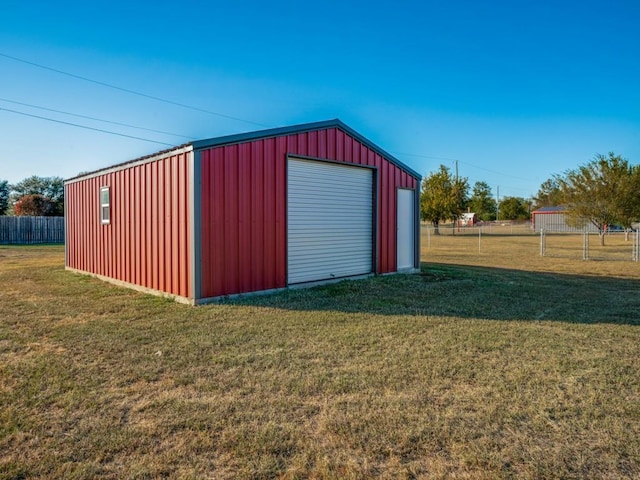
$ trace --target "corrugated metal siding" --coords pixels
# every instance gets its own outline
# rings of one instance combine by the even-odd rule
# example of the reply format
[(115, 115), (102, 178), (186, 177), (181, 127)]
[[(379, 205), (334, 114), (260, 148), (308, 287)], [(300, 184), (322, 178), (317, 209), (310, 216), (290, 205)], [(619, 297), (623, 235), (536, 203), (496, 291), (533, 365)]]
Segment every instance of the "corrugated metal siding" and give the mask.
[[(189, 197), (192, 193), (190, 189), (190, 158), (192, 153), (188, 151), (145, 163), (129, 166), (85, 179), (68, 182), (65, 186), (67, 237), (67, 252), (66, 265), (71, 268), (84, 271), (140, 286), (188, 298), (193, 294), (191, 284)], [(111, 204), (111, 223), (103, 226), (100, 221), (99, 191), (102, 186), (110, 186)]]
[(553, 213), (533, 212), (532, 216), (533, 218), (534, 231), (539, 232), (543, 229), (548, 232), (573, 233), (581, 233), (585, 231), (597, 233), (598, 229), (590, 222), (586, 222), (584, 226), (572, 226), (567, 223), (567, 216), (563, 213)]
[(337, 278), (368, 273), (372, 272), (373, 192), (373, 173), (371, 169), (326, 162), (290, 158), (288, 162), (288, 284)]
[(284, 252), (278, 247), (284, 243), (286, 222), (284, 207), (285, 177), (284, 162), (273, 162), (277, 142), (271, 140), (216, 148), (202, 151), (202, 226), (202, 298), (274, 288), (285, 283)]
[(396, 272), (396, 188), (417, 188), (416, 179), (337, 127), (328, 129), (257, 140), (238, 145), (221, 146), (203, 150), (201, 168), (202, 192), (201, 202), (202, 226), (202, 298), (286, 287), (286, 155), (315, 157), (344, 162), (377, 167), (378, 190), (376, 200), (377, 221), (376, 256), (376, 273)]

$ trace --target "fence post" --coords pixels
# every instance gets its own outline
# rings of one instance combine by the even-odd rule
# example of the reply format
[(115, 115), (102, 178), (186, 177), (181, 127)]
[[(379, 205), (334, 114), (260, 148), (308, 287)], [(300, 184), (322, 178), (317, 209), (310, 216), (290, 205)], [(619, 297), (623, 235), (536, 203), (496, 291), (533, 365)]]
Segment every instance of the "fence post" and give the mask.
[(540, 231), (540, 256), (545, 256), (545, 246), (546, 248), (545, 241), (545, 232), (543, 227)]
[(639, 228), (634, 231), (633, 248), (633, 253), (632, 255), (633, 261), (638, 262), (640, 261), (640, 228)]
[(482, 252), (481, 251), (481, 228), (483, 227), (478, 227), (478, 253)]
[(589, 235), (587, 230), (585, 230), (583, 234), (583, 260), (588, 260), (589, 258)]

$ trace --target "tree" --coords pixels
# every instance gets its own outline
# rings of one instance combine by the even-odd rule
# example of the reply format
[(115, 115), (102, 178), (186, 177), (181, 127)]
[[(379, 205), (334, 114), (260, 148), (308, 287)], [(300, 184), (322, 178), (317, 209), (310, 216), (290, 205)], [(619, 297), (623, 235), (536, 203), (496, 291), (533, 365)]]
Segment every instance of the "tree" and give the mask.
[(640, 165), (631, 166), (631, 176), (621, 189), (620, 196), (618, 223), (625, 229), (625, 239), (629, 240), (629, 233), (634, 223), (640, 221)]
[(56, 205), (48, 198), (42, 195), (36, 194), (31, 194), (29, 195), (25, 195), (14, 204), (14, 211), (17, 216), (55, 216)]
[(439, 234), (439, 222), (450, 219), (455, 220), (460, 217), (464, 211), (467, 200), (468, 190), (468, 182), (466, 178), (454, 178), (447, 167), (441, 164), (439, 170), (431, 174), (423, 179), (421, 189), (421, 217), (423, 221), (429, 221), (433, 224), (436, 234)]
[(0, 180), (0, 215), (5, 215), (7, 211), (9, 204), (9, 199), (10, 187), (7, 180)]
[(469, 201), (469, 207), (471, 211), (477, 214), (478, 219), (485, 221), (495, 220), (496, 216), (496, 205), (492, 195), (490, 186), (485, 182), (479, 181), (474, 184), (473, 193)]
[(560, 184), (561, 182), (561, 177), (555, 176), (542, 183), (536, 197), (534, 197), (534, 204), (536, 209), (543, 207), (558, 206), (564, 203), (562, 189)]
[(589, 222), (598, 229), (600, 237), (600, 244), (604, 245), (604, 234), (609, 226), (620, 223), (630, 224), (640, 218), (640, 212), (637, 205), (638, 178), (637, 167), (630, 166), (627, 160), (611, 152), (607, 156), (599, 154), (590, 162), (573, 170), (568, 171), (564, 176), (559, 179), (563, 197), (568, 208), (569, 221), (574, 225), (579, 226)]
[(60, 216), (64, 214), (64, 180), (60, 177), (39, 177), (34, 175), (25, 179), (18, 183), (12, 186), (12, 191), (11, 198), (14, 203), (26, 195), (40, 195), (50, 200), (53, 205), (53, 210), (51, 215)]
[(521, 197), (504, 197), (500, 204), (500, 218), (506, 220), (524, 220), (529, 218), (529, 202), (525, 199)]

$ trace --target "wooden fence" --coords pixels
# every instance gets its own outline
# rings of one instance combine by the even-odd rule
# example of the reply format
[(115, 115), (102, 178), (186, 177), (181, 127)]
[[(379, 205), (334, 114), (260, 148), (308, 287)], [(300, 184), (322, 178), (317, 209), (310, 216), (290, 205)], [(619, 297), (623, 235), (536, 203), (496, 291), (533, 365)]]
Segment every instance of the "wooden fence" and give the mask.
[(0, 216), (0, 244), (31, 244), (54, 243), (64, 243), (64, 217), (22, 216)]

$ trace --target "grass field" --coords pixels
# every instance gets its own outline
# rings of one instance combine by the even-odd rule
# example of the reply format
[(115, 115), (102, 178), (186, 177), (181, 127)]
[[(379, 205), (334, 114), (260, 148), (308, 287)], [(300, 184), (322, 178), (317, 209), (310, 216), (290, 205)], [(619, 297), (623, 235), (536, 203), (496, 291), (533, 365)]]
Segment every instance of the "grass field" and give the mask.
[(368, 478), (640, 478), (640, 268), (637, 263), (538, 256), (536, 236), (487, 238), (480, 249), (463, 236), (423, 242), (424, 263), (421, 274), (386, 276), (194, 308), (113, 286), (92, 278), (63, 271), (63, 247), (0, 247), (0, 478), (257, 478), (363, 479)]

